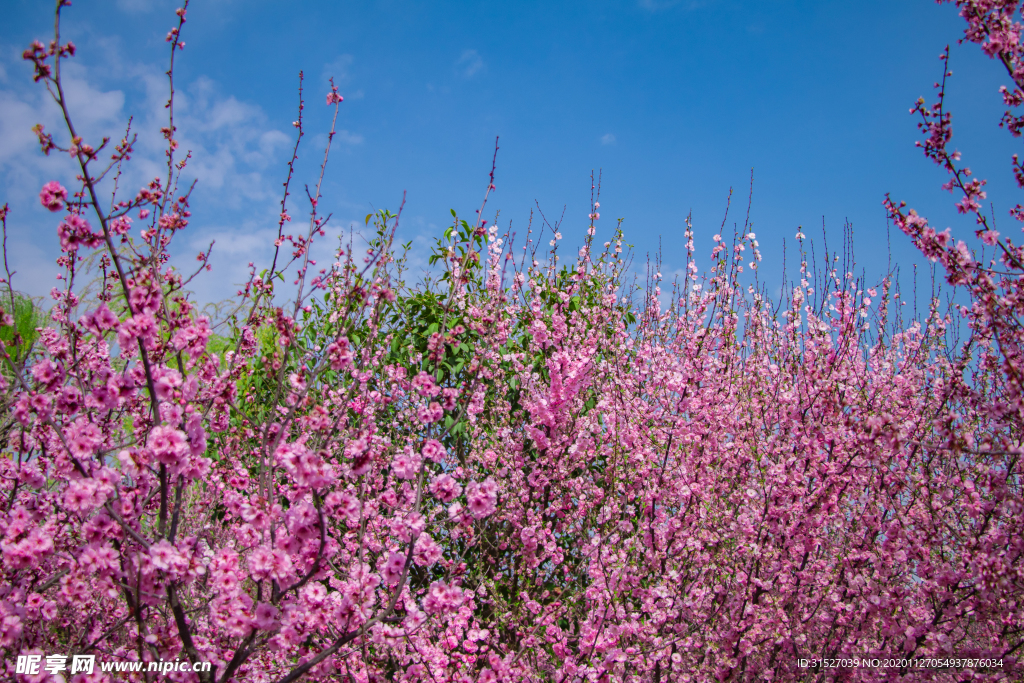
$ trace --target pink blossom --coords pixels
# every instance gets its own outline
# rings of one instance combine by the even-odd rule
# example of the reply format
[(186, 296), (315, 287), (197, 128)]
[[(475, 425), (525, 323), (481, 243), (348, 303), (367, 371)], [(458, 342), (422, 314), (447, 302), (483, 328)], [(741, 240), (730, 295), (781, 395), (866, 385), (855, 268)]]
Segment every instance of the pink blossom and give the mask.
[(98, 448), (104, 441), (103, 434), (99, 428), (84, 418), (79, 418), (67, 429), (67, 436), (68, 444), (73, 455), (79, 458), (89, 458), (93, 456)]
[(97, 481), (90, 479), (71, 480), (65, 491), (64, 502), (68, 509), (83, 514), (91, 511), (104, 502), (106, 496), (103, 488)]
[(159, 311), (161, 304), (161, 293), (158, 288), (150, 285), (140, 284), (136, 284), (131, 290), (129, 299), (134, 311), (152, 316)]
[(430, 492), (436, 497), (444, 503), (448, 503), (455, 499), (461, 492), (461, 487), (455, 479), (447, 474), (443, 474), (432, 481), (429, 488)]
[(53, 363), (47, 359), (43, 359), (32, 367), (31, 374), (36, 381), (48, 388), (62, 381), (64, 376), (63, 370), (60, 366)]
[(96, 545), (90, 545), (84, 549), (78, 560), (79, 566), (89, 572), (107, 576), (111, 576), (116, 574), (120, 571), (118, 564), (118, 553), (114, 548), (107, 545), (100, 546)]
[(327, 495), (326, 502), (327, 506), (336, 511), (336, 514), (342, 515), (352, 523), (358, 522), (359, 518), (360, 507), (358, 499), (349, 493), (339, 491), (335, 491)]
[(66, 252), (74, 252), (81, 246), (91, 249), (99, 247), (103, 242), (102, 234), (93, 233), (90, 223), (77, 214), (69, 214), (58, 226), (58, 233), (62, 250)]
[(480, 519), (490, 515), (496, 510), (497, 496), (497, 486), (495, 482), (492, 478), (488, 478), (483, 482), (479, 483), (475, 482), (471, 482), (467, 487), (466, 491), (468, 508), (476, 519)]
[(23, 632), (23, 626), (21, 618), (15, 614), (0, 615), (0, 645), (9, 648), (13, 646), (21, 636)]
[(276, 460), (283, 466), (299, 485), (303, 486), (318, 487), (324, 486), (331, 482), (336, 476), (334, 467), (327, 465), (321, 456), (312, 452), (301, 442), (283, 443), (275, 453)]
[(41, 204), (53, 212), (59, 211), (64, 207), (64, 203), (67, 199), (67, 190), (56, 181), (49, 181), (43, 186), (39, 196)]
[(128, 320), (123, 322), (118, 329), (118, 342), (121, 348), (122, 356), (126, 353), (136, 353), (135, 342), (140, 339), (148, 346), (152, 345), (156, 337), (157, 329), (155, 321), (148, 315), (144, 313), (138, 313)]
[(28, 398), (28, 405), (41, 419), (45, 420), (49, 418), (51, 413), (53, 401), (53, 397), (48, 394), (37, 394)]
[(167, 401), (173, 398), (174, 390), (181, 386), (182, 382), (182, 375), (176, 370), (165, 367), (158, 367), (153, 370), (153, 384), (158, 399), (162, 401)]
[(28, 486), (36, 488), (40, 488), (46, 484), (46, 478), (37, 463), (24, 463), (21, 467), (18, 477), (19, 480)]
[(396, 457), (392, 463), (392, 470), (396, 477), (400, 479), (413, 479), (416, 475), (421, 462), (418, 455), (410, 453), (401, 453)]
[(184, 350), (193, 355), (200, 355), (205, 349), (212, 331), (209, 325), (209, 321), (206, 316), (202, 316), (194, 323), (178, 329), (175, 333), (172, 339), (172, 345), (178, 350)]
[(119, 236), (127, 234), (131, 230), (132, 219), (128, 216), (122, 216), (113, 219), (109, 224), (110, 229), (112, 233)]
[(456, 586), (438, 581), (431, 584), (423, 601), (424, 610), (429, 614), (450, 614), (461, 606), (463, 598), (462, 589)]
[(406, 558), (403, 553), (391, 552), (388, 557), (382, 568), (381, 573), (385, 583), (392, 584), (397, 583), (401, 576), (405, 568)]
[(313, 582), (305, 585), (302, 589), (300, 593), (302, 601), (311, 609), (315, 609), (323, 606), (328, 596), (326, 588), (320, 583)]
[(981, 233), (980, 237), (983, 243), (989, 246), (994, 246), (999, 242), (1000, 233), (994, 230), (986, 230)]
[(181, 555), (177, 548), (172, 544), (166, 540), (161, 540), (150, 547), (149, 551), (150, 561), (151, 565), (158, 570), (174, 574), (178, 574), (187, 568), (187, 561)]
[(22, 395), (15, 403), (13, 409), (13, 416), (24, 426), (29, 426), (33, 418), (31, 417), (32, 408), (29, 395)]
[(73, 416), (81, 409), (83, 402), (83, 398), (79, 389), (71, 384), (62, 388), (56, 400), (56, 407), (58, 411), (67, 416)]
[[(6, 539), (0, 542), (0, 549), (3, 553), (4, 562), (15, 568), (28, 568), (37, 566), (43, 558), (53, 552), (54, 548), (52, 535), (40, 526), (28, 532), (26, 536), (16, 541)], [(10, 529), (8, 529), (7, 538), (11, 536)]]
[(353, 475), (359, 476), (368, 472), (372, 464), (372, 452), (366, 437), (359, 437), (350, 442), (345, 449), (346, 455), (351, 458), (351, 471)]
[(168, 465), (178, 465), (188, 452), (187, 436), (184, 432), (167, 425), (161, 425), (156, 427), (151, 431), (146, 445), (153, 453), (159, 462)]
[(328, 345), (326, 351), (329, 358), (332, 370), (339, 371), (348, 367), (352, 364), (353, 356), (352, 348), (350, 348), (348, 339), (344, 337), (340, 338)]
[(432, 462), (441, 463), (447, 454), (443, 445), (435, 439), (427, 439), (421, 450), (421, 454), (423, 458)]
[(428, 424), (439, 421), (443, 416), (443, 410), (438, 402), (432, 402), (427, 406), (422, 406), (418, 409), (417, 414), (420, 421), (425, 424)]
[(271, 568), (270, 577), (280, 581), (288, 579), (294, 574), (294, 565), (290, 556), (287, 552), (276, 548), (272, 553)]
[(414, 550), (414, 554), (413, 558), (416, 564), (424, 567), (432, 565), (438, 561), (443, 555), (442, 548), (429, 535), (423, 534), (417, 538)]
[(453, 411), (457, 406), (457, 401), (459, 394), (459, 390), (452, 388), (444, 388), (441, 392), (442, 396), (442, 400), (441, 402), (442, 406), (445, 411)]
[(118, 403), (118, 393), (116, 389), (111, 387), (112, 380), (105, 385), (100, 385), (93, 388), (86, 401), (87, 408), (104, 408), (112, 410), (116, 408)]
[(207, 447), (206, 431), (202, 424), (201, 414), (194, 413), (186, 420), (186, 431), (190, 446), (190, 453), (194, 456), (200, 456), (206, 451)]
[(249, 570), (253, 577), (258, 579), (269, 578), (274, 570), (275, 562), (272, 551), (263, 547), (259, 547), (252, 551), (247, 558), (247, 563)]
[(104, 302), (97, 309), (84, 315), (80, 321), (85, 327), (97, 334), (101, 334), (105, 331), (111, 329), (116, 328), (120, 322), (116, 315), (109, 309)]
[(442, 390), (435, 383), (432, 375), (422, 371), (413, 378), (412, 383), (413, 387), (423, 395), (434, 397)]
[(280, 621), (279, 616), (280, 610), (272, 605), (262, 602), (257, 605), (255, 617), (255, 622), (258, 628), (269, 631), (279, 629)]

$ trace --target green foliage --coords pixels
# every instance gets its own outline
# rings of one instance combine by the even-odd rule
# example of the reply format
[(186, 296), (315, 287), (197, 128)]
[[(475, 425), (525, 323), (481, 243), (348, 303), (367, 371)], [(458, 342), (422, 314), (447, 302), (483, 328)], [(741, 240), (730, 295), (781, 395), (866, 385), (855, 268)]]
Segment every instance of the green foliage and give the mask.
[[(480, 348), (489, 326), (470, 314), (476, 302), (484, 302), (492, 295), (486, 291), (488, 230), (459, 219), (453, 210), (453, 221), (435, 241), (428, 262), (442, 270), (436, 280), (427, 279), (422, 286), (407, 287), (400, 277), (403, 259), (382, 258), (361, 271), (350, 259), (345, 267), (347, 285), (307, 301), (309, 307), (297, 312), (294, 344), (283, 344), (279, 325), (272, 322), (292, 313), (265, 304), (255, 317), (256, 352), (236, 376), (240, 411), (231, 420), (252, 425), (275, 421), (270, 408), (280, 404), (281, 387), (290, 375), (324, 363), (327, 346), (340, 338), (346, 338), (357, 356), (373, 356), (377, 368), (402, 368), (410, 379), (422, 371), (431, 374), (439, 388), (465, 391), (484, 383), (484, 411), (506, 405), (514, 414), (523, 412), (521, 385), (510, 356), (517, 356), (527, 372), (549, 382), (548, 363), (554, 348), (539, 349), (532, 342), (531, 324), (542, 318), (549, 327), (556, 313), (568, 317), (582, 310), (601, 309), (609, 280), (580, 277), (573, 268), (564, 266), (546, 276), (531, 270), (521, 291), (505, 290), (504, 296), (538, 297), (539, 310), (522, 309), (524, 314), (503, 322), (508, 330), (504, 344), (495, 350), (504, 376), (513, 378), (506, 383), (480, 377)], [(471, 450), (471, 425), (466, 413), (448, 412), (437, 437), (448, 451), (464, 463)], [(308, 400), (324, 402), (332, 391), (345, 402), (358, 385), (346, 371), (336, 372), (326, 368), (309, 389)], [(367, 215), (365, 223), (376, 230), (366, 253), (390, 254), (390, 227), (396, 216), (385, 210)], [(391, 381), (383, 371), (365, 379), (368, 389), (389, 395)], [(376, 408), (377, 420), (396, 418), (405, 404), (384, 402)], [(236, 348), (242, 328), (235, 328), (233, 339), (223, 344), (211, 338), (211, 348), (224, 358), (225, 351)], [(625, 325), (637, 322), (621, 299), (614, 307)], [(394, 297), (372, 296), (376, 282), (388, 282)], [(593, 396), (585, 397), (584, 415), (597, 404)], [(347, 413), (351, 424), (361, 419), (354, 408)], [(390, 263), (398, 263), (399, 277), (387, 271)], [(583, 320), (577, 324), (606, 326), (607, 322)]]
[(45, 314), (29, 296), (7, 290), (0, 306), (0, 319), (10, 315), (13, 320), (13, 325), (0, 325), (0, 338), (6, 357), (3, 366), (5, 374), (20, 366), (29, 355), (39, 336), (37, 329), (45, 325)]

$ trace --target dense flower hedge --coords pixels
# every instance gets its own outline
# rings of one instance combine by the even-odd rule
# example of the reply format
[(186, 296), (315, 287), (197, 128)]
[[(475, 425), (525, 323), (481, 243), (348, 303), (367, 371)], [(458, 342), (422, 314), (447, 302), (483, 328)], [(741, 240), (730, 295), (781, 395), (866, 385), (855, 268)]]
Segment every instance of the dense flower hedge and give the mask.
[[(427, 287), (407, 288), (393, 239), (398, 217), (380, 212), (368, 251), (341, 245), (331, 266), (317, 268), (309, 246), (326, 235), (317, 185), (304, 231), (292, 231), (286, 183), (272, 264), (247, 282), (231, 334), (218, 335), (187, 294), (190, 278), (170, 265), (168, 246), (191, 218), (169, 98), (167, 173), (133, 195), (101, 201), (97, 187), (130, 159), (133, 139), (93, 147), (78, 136), (64, 97), (58, 64), (75, 53), (57, 34), (49, 47), (36, 42), (25, 54), (65, 115), (66, 136), (36, 128), (43, 151), (68, 154), (80, 168), (80, 186), (43, 185), (39, 200), (58, 217), (64, 287), (55, 289), (49, 324), (30, 335), (17, 297), (3, 303), (3, 456), (0, 460), (0, 640), (9, 676), (41, 682), (51, 675), (15, 673), (17, 654), (93, 654), (110, 661), (210, 661), (211, 671), (167, 674), (181, 681), (450, 681), (944, 680), (1010, 680), (1024, 639), (1024, 511), (1021, 494), (1024, 251), (991, 229), (980, 211), (981, 187), (948, 151), (949, 113), (920, 104), (928, 155), (947, 169), (983, 242), (998, 251), (992, 264), (887, 198), (891, 218), (970, 300), (959, 321), (934, 305), (924, 321), (903, 324), (898, 291), (889, 279), (871, 289), (835, 265), (813, 287), (808, 262), (781, 309), (742, 280), (760, 258), (754, 233), (718, 236), (709, 273), (698, 275), (689, 225), (687, 279), (664, 306), (660, 272), (634, 300), (624, 285), (621, 232), (600, 250), (593, 242), (598, 202), (574, 262), (559, 266), (557, 234), (545, 259), (534, 239), (518, 263), (510, 236), (483, 221), (454, 220), (433, 253), (444, 278)], [(1003, 93), (1010, 108), (1024, 101), (1018, 2), (958, 1), (969, 26), (967, 37), (1005, 65), (1016, 85)], [(75, 285), (85, 258), (99, 253), (100, 295), (80, 300)], [(850, 665), (822, 673), (799, 665), (822, 658), (894, 659), (893, 668)], [(903, 659), (992, 658), (1000, 665), (912, 668)], [(76, 683), (113, 679), (98, 670), (65, 676)], [(168, 36), (173, 60), (187, 12)], [(1017, 136), (1023, 121), (1008, 112), (1005, 124)], [(342, 98), (334, 88), (326, 97), (336, 116)], [(952, 325), (961, 325), (960, 344), (947, 342)]]

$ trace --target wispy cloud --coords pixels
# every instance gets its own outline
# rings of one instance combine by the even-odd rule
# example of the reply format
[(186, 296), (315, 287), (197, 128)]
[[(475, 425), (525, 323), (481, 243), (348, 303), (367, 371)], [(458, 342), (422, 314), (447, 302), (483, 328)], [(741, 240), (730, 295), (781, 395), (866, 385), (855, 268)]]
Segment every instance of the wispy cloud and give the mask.
[(602, 145), (614, 145), (616, 142), (616, 137), (613, 133), (608, 133), (603, 135), (600, 139)]
[[(283, 132), (270, 125), (262, 108), (224, 92), (220, 85), (209, 78), (199, 78), (180, 87), (175, 98), (175, 118), (179, 143), (178, 162), (191, 150), (191, 158), (181, 177), (184, 188), (197, 181), (192, 203), (193, 222), (172, 250), (185, 272), (194, 269), (192, 242), (205, 247), (212, 237), (232, 234), (265, 238), (264, 229), (275, 224), (280, 196), (278, 172), (294, 138), (292, 131)], [(0, 82), (0, 203), (10, 203), (8, 252), (17, 273), (14, 286), (34, 296), (45, 295), (55, 283), (56, 226), (60, 218), (40, 207), (37, 194), (42, 183), (55, 178), (70, 189), (75, 186), (73, 163), (61, 153), (41, 154), (31, 126), (41, 122), (60, 144), (67, 144), (59, 113), (43, 88), (26, 76)], [(78, 131), (88, 143), (96, 145), (102, 137), (121, 138), (131, 115), (133, 132), (139, 132), (132, 157), (119, 180), (119, 199), (126, 199), (155, 177), (166, 178), (165, 143), (159, 131), (166, 122), (166, 78), (160, 65), (133, 62), (122, 53), (98, 51), (99, 59), (88, 67), (79, 62), (67, 62), (64, 71), (64, 87)], [(202, 301), (220, 300), (234, 292), (232, 285), (244, 275), (235, 266), (243, 251), (260, 252), (219, 239), (214, 255), (224, 250), (221, 272), (208, 274), (199, 290)], [(342, 130), (341, 141), (349, 145), (362, 143), (362, 135)], [(113, 187), (109, 180), (101, 184), (101, 193), (108, 198)], [(117, 84), (127, 83), (130, 90), (118, 89)], [(21, 74), (11, 67), (9, 74)]]
[(333, 77), (335, 85), (340, 86), (345, 83), (350, 79), (350, 70), (355, 58), (350, 54), (341, 54), (333, 60), (324, 65), (322, 76), (322, 80), (326, 82)]
[(358, 145), (363, 143), (364, 139), (362, 135), (351, 132), (347, 130), (337, 130), (336, 137), (341, 143), (349, 145)]
[(482, 58), (475, 49), (466, 49), (455, 63), (456, 68), (464, 77), (470, 78), (486, 69), (486, 66)]

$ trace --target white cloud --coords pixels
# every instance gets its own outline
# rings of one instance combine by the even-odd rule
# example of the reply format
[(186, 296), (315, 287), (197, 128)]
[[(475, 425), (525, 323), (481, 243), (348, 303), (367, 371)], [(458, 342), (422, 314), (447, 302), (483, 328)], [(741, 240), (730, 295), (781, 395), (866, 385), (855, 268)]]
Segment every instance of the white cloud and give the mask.
[(614, 145), (616, 142), (616, 136), (611, 133), (607, 133), (600, 138), (602, 145)]
[[(188, 264), (198, 251), (205, 251), (214, 242), (210, 263), (213, 270), (199, 274), (191, 288), (200, 294), (199, 299), (203, 302), (223, 302), (231, 297), (248, 281), (251, 261), (257, 274), (270, 265), (277, 233), (276, 222), (265, 220), (246, 222), (241, 229), (230, 225), (212, 226), (201, 232), (196, 231), (191, 236), (186, 249), (175, 262)], [(313, 274), (337, 261), (338, 245), (348, 253), (351, 244), (356, 265), (361, 266), (369, 244), (366, 238), (372, 231), (372, 227), (368, 230), (361, 220), (324, 228), (327, 236), (314, 238), (309, 254), (316, 265), (309, 268)], [(420, 234), (414, 238), (415, 247), (410, 251), (410, 273), (418, 275), (427, 258), (421, 256), (426, 241)], [(293, 277), (296, 266), (292, 263), (284, 282), (278, 288), (282, 302), (294, 294)], [(287, 225), (286, 232), (306, 232), (309, 226), (308, 214)], [(278, 268), (292, 259), (290, 246), (286, 242), (280, 251)], [(310, 274), (307, 278), (305, 292), (309, 292)], [(395, 245), (403, 241), (400, 234)]]
[[(42, 247), (33, 240), (36, 230), (26, 220), (26, 211), (17, 212), (13, 210), (7, 219), (8, 235), (7, 248), (9, 263), (13, 274), (12, 282), (15, 289), (36, 297), (48, 294), (51, 289), (58, 284), (56, 277), (60, 270), (57, 266), (53, 257)], [(57, 221), (52, 221), (55, 229)]]
[[(266, 227), (275, 226), (280, 200), (280, 172), (294, 137), (293, 131), (284, 132), (271, 127), (262, 108), (224, 92), (219, 84), (205, 77), (179, 85), (175, 100), (175, 122), (179, 147), (174, 160), (182, 160), (188, 150), (193, 154), (182, 175), (182, 192), (194, 179), (198, 182), (192, 200), (193, 222), (172, 246), (173, 261), (190, 274), (195, 267), (196, 244), (205, 249), (213, 235), (218, 238), (214, 264), (222, 266), (223, 273), (207, 273), (201, 278), (207, 283), (196, 289), (200, 301), (217, 301), (234, 294), (233, 284), (245, 278), (247, 261), (263, 258), (253, 241), (258, 239), (272, 245), (273, 237), (266, 234)], [(10, 73), (19, 75), (0, 83), (0, 203), (10, 203), (8, 251), (17, 272), (15, 286), (34, 296), (45, 295), (55, 283), (57, 248), (55, 228), (60, 218), (39, 206), (38, 191), (42, 184), (54, 178), (70, 189), (75, 187), (73, 162), (63, 153), (54, 152), (43, 156), (31, 126), (41, 122), (59, 145), (67, 145), (67, 136), (58, 109), (42, 86), (12, 67)], [(63, 68), (64, 86), (77, 130), (87, 143), (98, 146), (103, 136), (112, 138), (111, 146), (124, 135), (130, 114), (133, 132), (138, 134), (132, 157), (119, 181), (119, 199), (126, 199), (155, 177), (166, 178), (165, 142), (159, 131), (166, 123), (167, 82), (161, 65), (136, 63), (108, 43), (92, 51), (90, 68), (72, 60)], [(363, 137), (353, 131), (340, 132), (344, 144), (359, 144)], [(111, 197), (112, 181), (101, 184), (101, 197)], [(131, 84), (131, 90), (119, 90), (109, 79)], [(4, 68), (13, 66), (10, 56)]]
[(351, 145), (356, 145), (361, 144), (364, 140), (363, 135), (352, 133), (347, 130), (338, 130), (336, 134), (337, 139), (344, 144)]
[(339, 86), (346, 82), (350, 79), (350, 68), (354, 60), (353, 56), (349, 54), (342, 54), (330, 62), (324, 65), (322, 76), (323, 83), (328, 83), (329, 79), (333, 77), (335, 85)]
[(75, 114), (76, 126), (83, 127), (87, 129), (114, 124), (121, 116), (125, 101), (125, 95), (121, 90), (103, 91), (94, 87), (79, 77), (65, 79), (64, 90), (68, 108)]
[(475, 49), (467, 49), (462, 54), (455, 64), (457, 70), (466, 78), (470, 78), (484, 70), (486, 67), (482, 58)]

